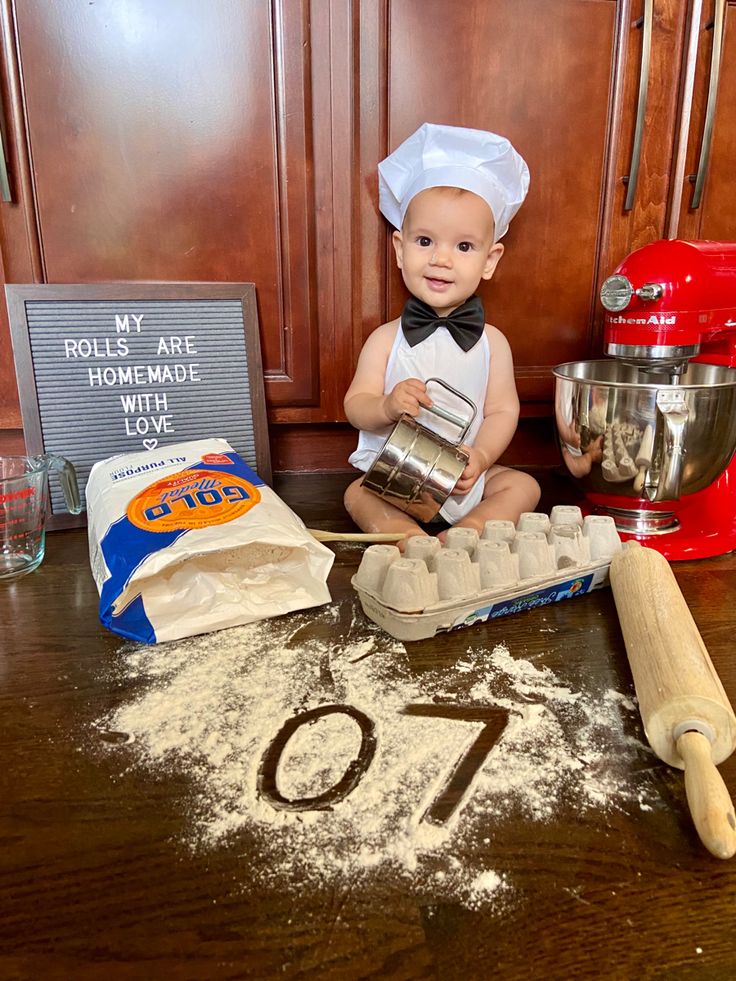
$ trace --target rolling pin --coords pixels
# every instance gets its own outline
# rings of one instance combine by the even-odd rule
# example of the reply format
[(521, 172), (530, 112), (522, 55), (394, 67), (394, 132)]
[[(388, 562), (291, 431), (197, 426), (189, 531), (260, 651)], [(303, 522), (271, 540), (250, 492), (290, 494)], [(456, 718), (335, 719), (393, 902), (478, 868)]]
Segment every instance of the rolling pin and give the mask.
[(726, 859), (736, 854), (736, 818), (730, 795), (716, 766), (736, 749), (736, 717), (667, 560), (656, 551), (630, 541), (614, 556), (610, 568), (610, 580), (648, 743), (664, 762), (684, 770), (686, 794), (693, 821), (703, 844), (714, 856)]

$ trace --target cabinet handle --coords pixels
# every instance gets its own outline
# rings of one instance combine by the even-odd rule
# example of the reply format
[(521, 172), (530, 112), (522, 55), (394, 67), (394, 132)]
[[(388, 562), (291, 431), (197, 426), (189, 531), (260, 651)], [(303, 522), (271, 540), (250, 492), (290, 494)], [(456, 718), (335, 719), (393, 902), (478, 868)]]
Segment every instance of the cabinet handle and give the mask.
[(699, 161), (695, 181), (695, 187), (691, 204), (691, 209), (697, 209), (700, 204), (709, 162), (714, 121), (721, 61), (721, 50), (726, 7), (726, 0), (716, 0), (715, 7), (712, 50), (711, 55), (709, 83), (704, 126)]
[(12, 195), (10, 185), (7, 159), (4, 128), (0, 121), (0, 201), (7, 203), (12, 203)]
[(633, 207), (636, 191), (641, 153), (646, 107), (650, 63), (653, 13), (653, 0), (645, 0), (644, 6), (642, 48), (636, 122), (629, 177), (625, 179), (627, 183), (627, 192), (624, 207), (624, 211), (630, 211)]

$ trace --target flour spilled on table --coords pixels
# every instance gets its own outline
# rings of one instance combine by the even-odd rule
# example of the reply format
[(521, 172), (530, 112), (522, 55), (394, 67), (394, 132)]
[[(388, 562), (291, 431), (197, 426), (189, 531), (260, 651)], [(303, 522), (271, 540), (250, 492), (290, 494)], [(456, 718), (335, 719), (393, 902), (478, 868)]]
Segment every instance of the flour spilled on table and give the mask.
[[(366, 621), (354, 601), (156, 646), (125, 647), (121, 653), (123, 675), (146, 689), (97, 725), (118, 737), (114, 749), (126, 763), (183, 770), (192, 778), (193, 798), (188, 818), (191, 847), (205, 849), (224, 841), (236, 850), (240, 841), (257, 864), (248, 873), (284, 888), (302, 889), (306, 882), (350, 882), (362, 875), (400, 876), (417, 894), (456, 900), (474, 908), (513, 901), (512, 872), (493, 866), (493, 838), (515, 819), (548, 823), (562, 810), (611, 809), (630, 803), (643, 805), (643, 790), (632, 783), (632, 763), (648, 750), (624, 732), (622, 714), (636, 712), (635, 706), (616, 690), (574, 691), (550, 670), (513, 655), (505, 646), (483, 647), (484, 633), (469, 635), (467, 653), (448, 668), (420, 667), (405, 646)], [(493, 728), (477, 768), (464, 759), (469, 747)], [(293, 717), (312, 712), (283, 742)], [(340, 800), (329, 797), (339, 785), (345, 793)], [(268, 758), (276, 762), (268, 782)]]

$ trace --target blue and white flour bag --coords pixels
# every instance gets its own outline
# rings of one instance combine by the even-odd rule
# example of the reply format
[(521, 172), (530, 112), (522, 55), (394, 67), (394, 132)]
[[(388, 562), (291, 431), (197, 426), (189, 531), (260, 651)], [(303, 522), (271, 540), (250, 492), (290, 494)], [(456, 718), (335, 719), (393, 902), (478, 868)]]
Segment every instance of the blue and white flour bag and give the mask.
[(94, 464), (86, 487), (90, 564), (100, 595), (100, 620), (107, 628), (129, 639), (151, 643), (166, 641), (246, 623), (331, 602), (326, 582), (335, 554), (313, 538), (301, 520), (223, 439), (206, 439), (160, 447), (154, 450), (114, 456)]

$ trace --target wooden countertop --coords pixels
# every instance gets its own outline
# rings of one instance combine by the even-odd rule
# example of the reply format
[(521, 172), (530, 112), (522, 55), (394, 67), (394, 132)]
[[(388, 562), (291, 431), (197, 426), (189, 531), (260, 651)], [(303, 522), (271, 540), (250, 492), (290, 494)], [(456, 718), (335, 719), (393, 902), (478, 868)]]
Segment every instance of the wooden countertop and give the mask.
[[(218, 763), (206, 770), (187, 754), (164, 765), (139, 763), (140, 745), (103, 728), (99, 721), (161, 689), (162, 678), (130, 670), (130, 646), (100, 626), (84, 531), (50, 533), (45, 561), (35, 573), (0, 587), (0, 773), (0, 977), (29, 979), (410, 978), (603, 978), (730, 979), (736, 977), (733, 913), (736, 896), (736, 860), (718, 861), (703, 849), (689, 819), (681, 772), (669, 769), (646, 750), (610, 589), (405, 646), (393, 644), (363, 616), (349, 583), (363, 550), (336, 543), (329, 607), (280, 619), (296, 659), (306, 650), (339, 654), (350, 644), (373, 686), (360, 703), (369, 715), (408, 693), (424, 705), (421, 733), (431, 732), (433, 704), (450, 741), (443, 759), (452, 813), (409, 859), (395, 848), (391, 863), (376, 855), (360, 864), (367, 811), (346, 838), (344, 812), (357, 813), (357, 790), (309, 823), (306, 812), (286, 813), (280, 825), (247, 820), (257, 791), (244, 760), (241, 817), (230, 833), (206, 842), (195, 833)], [(497, 768), (497, 782), (473, 782), (473, 761), (455, 744), (447, 704), (478, 707), (499, 644), (508, 650), (504, 685), (495, 694), (517, 720), (551, 712), (568, 743), (559, 757), (572, 775), (555, 774), (551, 746), (520, 741), (504, 758), (498, 730), (492, 746), (473, 750)], [(731, 556), (674, 565), (675, 573), (730, 698), (736, 703), (736, 559)], [(348, 527), (339, 499), (344, 478), (281, 477), (276, 489), (314, 526), (335, 530)], [(397, 809), (406, 786), (384, 786), (375, 809), (396, 808), (397, 836), (418, 828), (416, 809), (439, 795), (439, 783)], [(571, 769), (568, 756), (581, 746), (570, 726), (586, 717), (592, 744)], [(330, 820), (347, 853), (341, 868), (328, 860)], [(736, 755), (720, 767), (732, 795), (736, 797)], [(514, 782), (521, 765), (539, 793), (534, 800)], [(326, 852), (319, 876), (304, 868), (322, 841)], [(387, 714), (377, 719), (377, 748), (387, 745)], [(294, 845), (293, 863), (274, 841)], [(337, 683), (332, 702), (350, 701)], [(516, 710), (526, 702), (534, 708), (528, 717)], [(208, 693), (192, 689), (193, 704)], [(500, 805), (484, 813), (483, 800)], [(406, 759), (419, 751), (407, 743)]]

